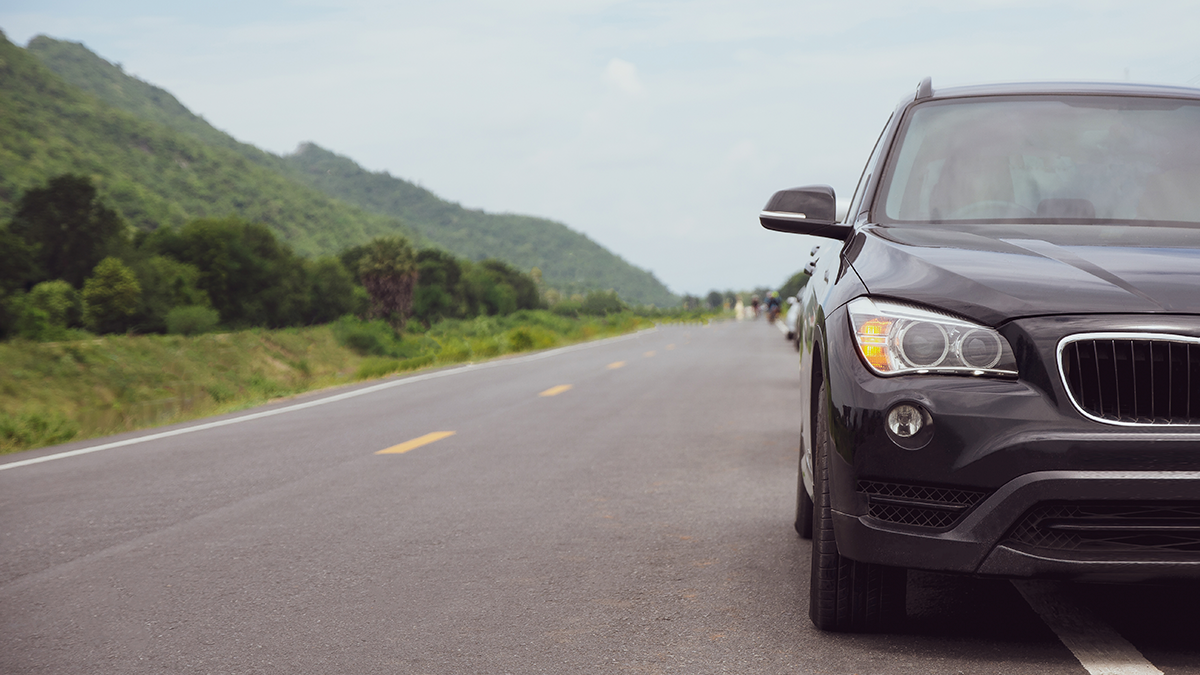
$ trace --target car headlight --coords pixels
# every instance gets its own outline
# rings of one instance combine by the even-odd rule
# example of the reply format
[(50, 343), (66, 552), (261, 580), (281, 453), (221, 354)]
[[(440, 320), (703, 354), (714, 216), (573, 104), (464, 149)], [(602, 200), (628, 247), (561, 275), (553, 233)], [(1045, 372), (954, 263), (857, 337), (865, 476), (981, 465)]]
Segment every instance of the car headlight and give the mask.
[(1016, 360), (1006, 340), (994, 329), (931, 311), (893, 302), (860, 297), (849, 303), (848, 307), (853, 331), (860, 354), (871, 370), (880, 375), (917, 374), (931, 373), (973, 375), (1013, 376), (1017, 374)]

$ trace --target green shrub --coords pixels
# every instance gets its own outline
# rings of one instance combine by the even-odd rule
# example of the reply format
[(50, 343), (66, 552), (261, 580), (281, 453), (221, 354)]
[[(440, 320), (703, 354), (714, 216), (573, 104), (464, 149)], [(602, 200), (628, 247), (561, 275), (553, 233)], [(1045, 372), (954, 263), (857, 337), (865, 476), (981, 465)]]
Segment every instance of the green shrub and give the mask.
[(357, 370), (355, 375), (357, 379), (368, 379), (380, 377), (397, 372), (400, 368), (400, 361), (396, 359), (373, 357), (368, 357), (361, 362)]
[(333, 325), (333, 332), (339, 343), (363, 356), (389, 357), (393, 359), (409, 359), (430, 354), (436, 354), (440, 349), (439, 343), (423, 331), (416, 331), (412, 334), (398, 335), (392, 327), (384, 320), (364, 321), (351, 316), (345, 316)]
[(534, 339), (529, 329), (523, 327), (515, 330), (510, 333), (508, 338), (510, 347), (512, 351), (526, 351), (534, 347)]
[(54, 280), (38, 283), (29, 293), (23, 294), (18, 293), (9, 300), (9, 311), (13, 316), (16, 335), (33, 341), (46, 341), (67, 339), (68, 326), (79, 321), (79, 294), (66, 281)]
[(615, 291), (593, 291), (588, 293), (581, 307), (581, 313), (590, 315), (601, 316), (621, 312), (626, 309), (624, 305)]
[(19, 307), (16, 323), (16, 335), (30, 340), (41, 341), (55, 340), (55, 331), (50, 319), (49, 313), (39, 308), (24, 304)]
[(351, 330), (341, 337), (341, 342), (347, 347), (357, 352), (361, 355), (374, 355), (379, 356), (388, 353), (388, 341), (367, 327), (363, 326)]
[(407, 359), (399, 362), (397, 370), (402, 371), (414, 370), (424, 367), (433, 363), (435, 359), (433, 353)]
[(462, 340), (450, 340), (444, 344), (438, 353), (439, 360), (449, 363), (456, 363), (466, 361), (470, 359), (472, 355), (472, 351), (469, 344)]
[(167, 330), (170, 334), (191, 336), (210, 332), (215, 329), (220, 320), (217, 310), (202, 305), (190, 305), (172, 308), (166, 315)]
[(59, 413), (42, 413), (32, 412), (12, 416), (0, 413), (0, 448), (22, 448), (46, 446), (64, 442), (74, 438), (78, 432), (78, 425)]
[(582, 303), (570, 300), (563, 300), (553, 306), (552, 311), (557, 315), (569, 317), (577, 317), (581, 312), (583, 307)]
[(472, 351), (476, 354), (485, 357), (498, 356), (501, 352), (501, 348), (496, 339), (489, 337), (472, 339), (471, 345)]
[(344, 316), (333, 325), (333, 330), (335, 337), (340, 344), (364, 356), (386, 356), (391, 354), (393, 344), (396, 340), (396, 335), (392, 327), (382, 320), (368, 321), (363, 321), (351, 316)]
[(546, 349), (560, 345), (560, 338), (558, 333), (551, 329), (534, 326), (530, 328), (533, 349)]

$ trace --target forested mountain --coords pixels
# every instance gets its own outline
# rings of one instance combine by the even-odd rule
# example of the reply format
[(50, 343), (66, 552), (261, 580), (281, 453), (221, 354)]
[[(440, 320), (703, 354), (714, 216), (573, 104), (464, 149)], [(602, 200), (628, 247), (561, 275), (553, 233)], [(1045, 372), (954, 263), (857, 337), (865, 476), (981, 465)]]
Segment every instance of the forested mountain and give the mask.
[(677, 304), (678, 300), (649, 272), (636, 268), (582, 234), (554, 221), (516, 214), (494, 214), (465, 208), (439, 198), (428, 190), (384, 173), (369, 172), (351, 160), (306, 142), (293, 154), (284, 158), (304, 182), (328, 194), (375, 213), (400, 217), (429, 240), (457, 254), (476, 260), (496, 256), (525, 271), (538, 266), (548, 284), (569, 292), (597, 289), (615, 289), (623, 299), (636, 304), (654, 304), (661, 307)]
[[(540, 218), (467, 209), (402, 179), (366, 170), (351, 160), (306, 142), (293, 154), (281, 157), (240, 142), (196, 116), (167, 91), (137, 79), (78, 44), (40, 36), (31, 41), (26, 52), (6, 41), (0, 46), (0, 86), (9, 96), (11, 77), (17, 100), (0, 104), (13, 110), (0, 125), (0, 218), (7, 217), (18, 191), (65, 170), (84, 171), (95, 177), (117, 207), (133, 224), (147, 229), (161, 223), (176, 224), (198, 216), (236, 215), (268, 224), (304, 254), (331, 253), (384, 232), (398, 232), (472, 260), (496, 257), (524, 270), (540, 267), (546, 285), (568, 292), (614, 288), (627, 302), (664, 306), (677, 305), (679, 299), (650, 273), (634, 266), (563, 224)], [(32, 115), (34, 124), (17, 124), (13, 118)], [(54, 75), (35, 67), (39, 59)], [(24, 140), (9, 144), (10, 133)], [(23, 161), (29, 166), (9, 170)]]
[(88, 175), (125, 219), (140, 229), (151, 230), (164, 225), (177, 226), (198, 218), (235, 215), (268, 225), (304, 254), (332, 253), (382, 234), (404, 232), (404, 225), (398, 218), (381, 216), (346, 204), (266, 166), (247, 160), (244, 155), (112, 107), (63, 80), (31, 54), (0, 37), (0, 221), (12, 216), (14, 205), (24, 191), (41, 185), (56, 175), (71, 173)]

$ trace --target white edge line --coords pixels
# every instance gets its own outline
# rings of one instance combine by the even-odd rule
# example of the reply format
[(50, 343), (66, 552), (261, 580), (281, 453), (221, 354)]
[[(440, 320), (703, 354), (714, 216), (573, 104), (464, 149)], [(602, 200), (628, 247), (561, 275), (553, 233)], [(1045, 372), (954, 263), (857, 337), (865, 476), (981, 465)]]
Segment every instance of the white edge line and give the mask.
[(1075, 603), (1062, 590), (1062, 584), (1054, 582), (1018, 579), (1011, 582), (1030, 606), (1073, 654), (1090, 675), (1164, 675), (1161, 671), (1146, 659), (1137, 648), (1089, 610)]
[(0, 464), (0, 471), (152, 441), (273, 416), (344, 400), (399, 386), (448, 376), (468, 371), (524, 363), (604, 344), (633, 338), (648, 332), (658, 331), (658, 326), (628, 334), (554, 349), (516, 358), (497, 359), (477, 364), (469, 364), (444, 370), (397, 379), (364, 388), (290, 406), (148, 435), (4, 464)]

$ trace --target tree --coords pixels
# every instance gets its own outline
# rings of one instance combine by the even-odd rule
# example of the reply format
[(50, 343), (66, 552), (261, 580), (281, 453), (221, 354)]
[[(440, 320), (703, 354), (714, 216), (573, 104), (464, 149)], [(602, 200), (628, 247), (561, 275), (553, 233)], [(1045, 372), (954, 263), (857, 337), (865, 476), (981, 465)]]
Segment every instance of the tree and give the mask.
[(137, 279), (132, 270), (115, 257), (107, 257), (97, 265), (92, 276), (85, 281), (82, 294), (83, 302), (83, 319), (86, 326), (91, 330), (98, 333), (119, 332), (126, 329), (130, 318), (137, 310), (142, 291)]
[(0, 227), (0, 297), (22, 290), (26, 287), (26, 283), (36, 277), (38, 273), (38, 266), (35, 258), (36, 254), (36, 248), (5, 227)]
[(515, 297), (516, 309), (537, 309), (541, 307), (541, 299), (537, 284), (533, 276), (521, 272), (507, 263), (497, 259), (485, 259), (478, 264), (498, 282), (505, 284), (511, 288)]
[(100, 202), (94, 185), (84, 176), (66, 174), (51, 179), (45, 187), (28, 190), (21, 199), (9, 230), (33, 248), (38, 280), (63, 279), (78, 289), (100, 260), (111, 253), (121, 243), (127, 226), (116, 212)]
[(541, 307), (542, 303), (537, 285), (531, 276), (523, 273), (502, 261), (494, 259), (487, 259), (469, 266), (465, 274), (464, 284), (467, 303), (471, 314), (506, 315), (521, 309), (536, 309)]
[(222, 323), (231, 326), (262, 326), (277, 327), (303, 324), (309, 307), (309, 290), (303, 261), (264, 225), (233, 218), (195, 220), (178, 229), (164, 228), (147, 237), (145, 247), (149, 250), (194, 266), (201, 272), (197, 286), (206, 292), (213, 306), (220, 314)]
[(401, 236), (377, 237), (366, 245), (365, 253), (358, 262), (359, 277), (371, 298), (368, 314), (370, 318), (384, 318), (397, 330), (402, 329), (412, 309), (413, 292), (419, 275), (415, 253), (407, 240)]
[(61, 280), (54, 280), (38, 283), (29, 293), (15, 295), (10, 302), (10, 311), (12, 315), (13, 329), (18, 336), (33, 340), (47, 340), (60, 339), (70, 325), (77, 325), (79, 318), (79, 300), (78, 293), (68, 282)]
[(355, 284), (353, 277), (337, 257), (324, 257), (306, 263), (305, 270), (309, 291), (309, 303), (306, 316), (306, 324), (319, 324), (331, 322), (344, 315), (360, 311), (364, 308), (359, 306), (362, 289)]
[(167, 317), (173, 308), (194, 306), (211, 307), (211, 302), (206, 292), (199, 287), (200, 271), (194, 266), (163, 255), (153, 255), (133, 263), (132, 268), (142, 290), (139, 306), (130, 323), (139, 332), (164, 332), (168, 330)]
[(428, 325), (445, 318), (457, 318), (463, 315), (466, 303), (463, 285), (463, 269), (459, 261), (450, 254), (436, 249), (423, 249), (417, 253), (418, 280), (413, 299), (413, 316)]
[(0, 225), (0, 339), (5, 337), (17, 330), (16, 324), (21, 310), (22, 293), (28, 282), (37, 275), (37, 266), (34, 260), (35, 249), (21, 238), (9, 231), (7, 227)]
[(724, 302), (724, 294), (716, 290), (712, 290), (706, 297), (707, 305), (711, 309), (720, 309)]
[(347, 271), (349, 271), (357, 283), (362, 283), (359, 273), (360, 263), (362, 259), (366, 254), (368, 250), (369, 244), (362, 244), (344, 248), (337, 256)]
[(798, 296), (801, 291), (810, 279), (810, 275), (803, 270), (796, 273), (789, 278), (780, 289), (780, 294), (783, 299), (794, 296)]
[(580, 310), (583, 314), (602, 316), (613, 313), (619, 313), (627, 308), (614, 290), (609, 291), (594, 291), (588, 292)]

